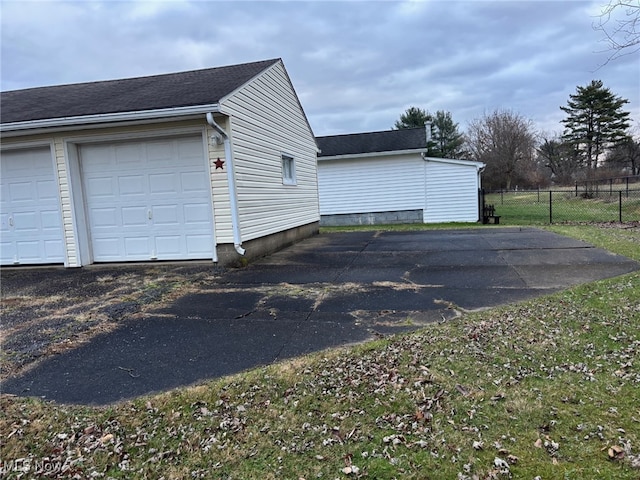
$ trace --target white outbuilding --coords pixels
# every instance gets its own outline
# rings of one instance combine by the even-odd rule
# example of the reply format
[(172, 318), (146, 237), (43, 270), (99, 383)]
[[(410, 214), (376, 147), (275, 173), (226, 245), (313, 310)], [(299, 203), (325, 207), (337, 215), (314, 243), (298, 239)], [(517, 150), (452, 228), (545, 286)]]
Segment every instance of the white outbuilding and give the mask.
[(485, 165), (480, 162), (452, 159), (428, 157), (427, 132), (424, 128), (406, 129), (316, 137), (320, 152), (318, 156), (318, 171), (321, 225), (327, 226), (375, 224), (463, 222), (476, 222), (480, 219), (479, 191), (481, 187), (481, 174)]

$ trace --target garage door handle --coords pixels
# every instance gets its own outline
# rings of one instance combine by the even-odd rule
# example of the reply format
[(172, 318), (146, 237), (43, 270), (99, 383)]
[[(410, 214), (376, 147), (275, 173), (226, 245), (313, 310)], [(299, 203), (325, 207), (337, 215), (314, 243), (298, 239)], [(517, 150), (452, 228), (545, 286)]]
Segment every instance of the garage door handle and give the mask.
[(13, 226), (14, 224), (14, 222), (13, 217), (9, 217), (8, 221), (9, 225), (9, 226)]
[(152, 211), (150, 208), (148, 211), (148, 219), (151, 220), (152, 218)]

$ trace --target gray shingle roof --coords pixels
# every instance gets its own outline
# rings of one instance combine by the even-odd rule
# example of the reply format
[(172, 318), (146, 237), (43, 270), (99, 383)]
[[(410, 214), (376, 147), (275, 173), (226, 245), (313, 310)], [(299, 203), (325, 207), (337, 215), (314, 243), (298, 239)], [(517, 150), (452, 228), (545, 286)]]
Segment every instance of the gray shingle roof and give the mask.
[(2, 92), (0, 98), (0, 113), (1, 123), (9, 123), (56, 118), (139, 111), (213, 104), (217, 103), (224, 97), (272, 65), (280, 59), (271, 59), (262, 61), (207, 69), (152, 76), (34, 88)]
[(316, 137), (317, 144), (321, 151), (317, 156), (324, 157), (342, 155), (357, 154), (418, 149), (426, 149), (426, 132), (425, 128), (410, 128), (405, 129), (363, 133), (339, 135), (325, 136)]

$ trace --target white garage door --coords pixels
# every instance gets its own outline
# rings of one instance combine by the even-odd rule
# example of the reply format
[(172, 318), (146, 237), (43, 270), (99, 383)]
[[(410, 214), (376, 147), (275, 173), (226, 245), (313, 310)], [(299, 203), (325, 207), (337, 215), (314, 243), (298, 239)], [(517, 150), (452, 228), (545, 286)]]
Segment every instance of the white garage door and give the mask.
[(0, 254), (2, 265), (21, 264), (43, 264), (64, 262), (64, 246), (57, 183), (49, 147), (2, 152), (1, 156), (0, 214), (1, 231)]
[(94, 262), (161, 260), (206, 259), (213, 257), (213, 225), (210, 190), (201, 137), (192, 137), (91, 145), (80, 146), (80, 158), (93, 258)]

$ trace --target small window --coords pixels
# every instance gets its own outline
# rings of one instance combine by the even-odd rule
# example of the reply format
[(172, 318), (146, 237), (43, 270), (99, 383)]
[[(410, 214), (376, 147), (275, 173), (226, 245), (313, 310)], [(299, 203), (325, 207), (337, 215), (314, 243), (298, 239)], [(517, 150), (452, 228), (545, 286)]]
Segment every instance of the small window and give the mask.
[(282, 155), (282, 172), (283, 184), (290, 185), (295, 185), (296, 183), (295, 166), (295, 162), (293, 157), (286, 155)]

